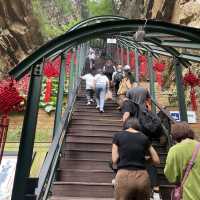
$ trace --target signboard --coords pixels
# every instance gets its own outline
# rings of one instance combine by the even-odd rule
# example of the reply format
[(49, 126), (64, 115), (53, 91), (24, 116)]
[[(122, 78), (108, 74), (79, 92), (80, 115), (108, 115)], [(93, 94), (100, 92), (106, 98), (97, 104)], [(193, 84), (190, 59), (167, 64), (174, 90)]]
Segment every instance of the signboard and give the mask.
[(116, 44), (117, 42), (115, 38), (107, 38), (107, 43), (110, 44)]
[[(187, 111), (188, 123), (197, 123), (196, 113), (193, 111)], [(178, 111), (170, 111), (171, 116), (178, 122), (180, 121), (180, 112)]]
[(3, 156), (2, 161), (0, 167), (0, 200), (10, 200), (11, 198), (11, 196), (13, 184), (15, 172), (17, 159), (17, 156)]

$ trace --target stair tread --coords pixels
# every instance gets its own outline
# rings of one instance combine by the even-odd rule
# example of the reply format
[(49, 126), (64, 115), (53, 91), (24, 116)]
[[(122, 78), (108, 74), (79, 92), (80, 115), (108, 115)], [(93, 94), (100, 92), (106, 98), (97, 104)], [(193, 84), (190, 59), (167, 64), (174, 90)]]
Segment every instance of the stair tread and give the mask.
[(77, 182), (63, 181), (55, 181), (54, 184), (57, 185), (61, 185), (65, 184), (68, 185), (66, 184), (75, 185), (86, 185), (93, 186), (91, 185), (102, 186), (112, 186), (112, 184), (110, 183), (103, 183), (89, 182)]
[(52, 200), (115, 200), (112, 198), (91, 198), (77, 197), (65, 197), (67, 196), (63, 197), (57, 196), (53, 196), (49, 199)]

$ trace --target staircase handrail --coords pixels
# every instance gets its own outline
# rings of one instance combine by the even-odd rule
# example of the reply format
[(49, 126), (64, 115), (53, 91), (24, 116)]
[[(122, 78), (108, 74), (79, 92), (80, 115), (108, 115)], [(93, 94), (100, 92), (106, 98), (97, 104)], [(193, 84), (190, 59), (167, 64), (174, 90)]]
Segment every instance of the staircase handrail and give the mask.
[(56, 167), (60, 154), (61, 149), (66, 133), (66, 129), (68, 126), (72, 113), (78, 90), (80, 83), (80, 79), (78, 79), (77, 82), (76, 87), (71, 91), (71, 95), (69, 96), (68, 105), (64, 113), (61, 121), (55, 133), (55, 135), (53, 139), (52, 144), (49, 149), (48, 153), (41, 169), (38, 182), (38, 187), (37, 187), (35, 192), (37, 197), (37, 200), (42, 200), (40, 199), (46, 200), (54, 175)]
[[(157, 103), (159, 102), (157, 102), (152, 98), (151, 97), (151, 102), (167, 117), (170, 121), (172, 124), (176, 123), (176, 120), (172, 117), (168, 111), (166, 111), (166, 109), (162, 107), (162, 106)], [(170, 130), (166, 131), (165, 127), (162, 128), (165, 129), (164, 132), (167, 138), (168, 146), (169, 149), (173, 144), (172, 138), (171, 135)]]
[(165, 108), (164, 109), (161, 105), (157, 104), (159, 103), (157, 102), (151, 98), (152, 103), (167, 117), (172, 123), (176, 123), (176, 120), (167, 112)]

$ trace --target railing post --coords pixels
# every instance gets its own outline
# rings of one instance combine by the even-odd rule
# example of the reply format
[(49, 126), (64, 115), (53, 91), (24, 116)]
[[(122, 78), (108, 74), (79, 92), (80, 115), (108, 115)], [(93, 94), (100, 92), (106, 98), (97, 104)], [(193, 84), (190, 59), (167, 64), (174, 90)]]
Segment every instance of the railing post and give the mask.
[(37, 120), (39, 105), (41, 90), (42, 82), (42, 78), (43, 64), (39, 64), (41, 65), (36, 65), (32, 70), (30, 83), (26, 110), (24, 118), (19, 149), (16, 169), (14, 182), (12, 194), (12, 200), (24, 200), (25, 198), (25, 194), (27, 179), (29, 176), (31, 167), (33, 150), (34, 144), (35, 135)]
[(64, 93), (65, 78), (66, 70), (65, 72), (66, 66), (66, 54), (64, 53), (62, 53), (61, 58), (60, 72), (59, 79), (58, 89), (57, 98), (56, 106), (55, 117), (54, 125), (53, 136), (54, 138), (59, 122), (60, 124), (62, 112), (62, 104)]
[[(153, 63), (153, 57), (151, 53), (149, 51), (148, 53), (148, 67), (149, 71), (150, 87), (150, 92), (152, 99), (156, 102), (155, 87), (155, 74), (153, 70), (153, 65), (152, 67)], [(152, 109), (155, 113), (156, 111), (156, 107), (152, 102)]]
[(135, 47), (134, 51), (135, 57), (135, 75), (137, 84), (139, 85), (139, 75), (140, 77), (139, 70), (139, 64), (138, 55), (138, 51)]
[(188, 121), (187, 116), (187, 111), (185, 101), (185, 94), (183, 86), (182, 73), (182, 67), (179, 61), (177, 60), (179, 59), (175, 59), (175, 63), (174, 67), (175, 67), (176, 85), (178, 100), (179, 108), (181, 121)]

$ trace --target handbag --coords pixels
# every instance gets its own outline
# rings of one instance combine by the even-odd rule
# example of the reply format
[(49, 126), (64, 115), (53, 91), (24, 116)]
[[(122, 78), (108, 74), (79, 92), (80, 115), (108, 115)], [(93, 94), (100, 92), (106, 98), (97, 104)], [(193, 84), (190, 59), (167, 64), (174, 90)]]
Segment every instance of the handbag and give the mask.
[(112, 100), (112, 91), (108, 90), (105, 96), (105, 100)]
[(180, 185), (178, 185), (172, 190), (171, 195), (171, 200), (180, 200), (182, 199), (183, 187), (184, 183), (185, 183), (190, 172), (194, 164), (194, 162), (198, 154), (200, 147), (200, 143), (197, 143), (193, 152), (192, 157), (192, 158), (189, 162), (187, 166), (183, 177)]

